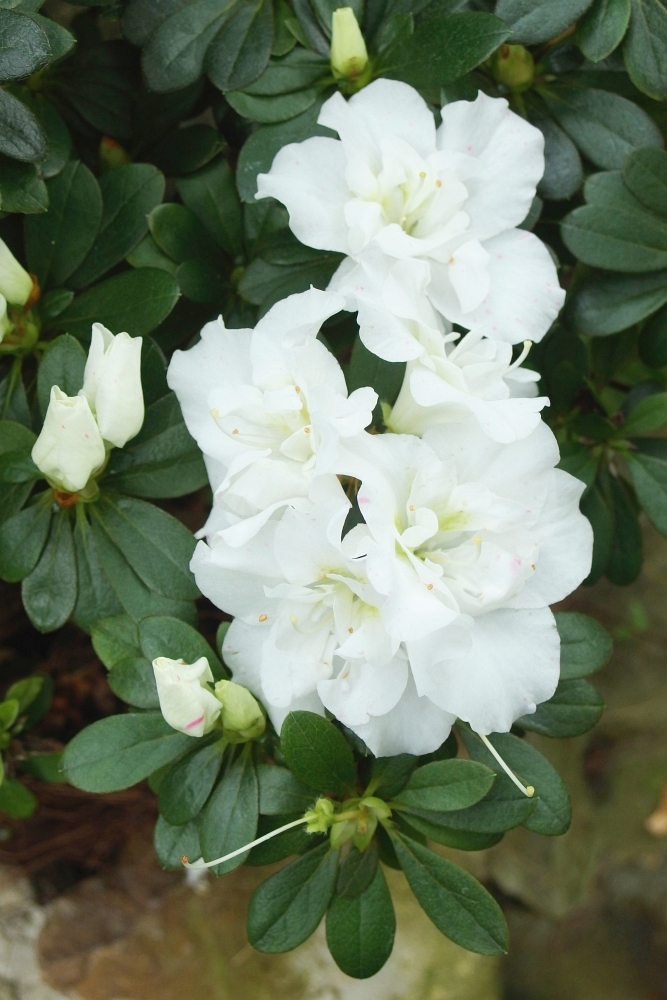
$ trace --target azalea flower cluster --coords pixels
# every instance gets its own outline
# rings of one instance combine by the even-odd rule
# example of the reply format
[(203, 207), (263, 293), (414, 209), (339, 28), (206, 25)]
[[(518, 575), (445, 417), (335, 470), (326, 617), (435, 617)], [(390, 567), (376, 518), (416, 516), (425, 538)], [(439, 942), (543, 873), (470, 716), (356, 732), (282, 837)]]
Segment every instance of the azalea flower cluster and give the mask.
[[(268, 174), (259, 176), (258, 197), (275, 196), (289, 208), (291, 229), (306, 245), (348, 253), (328, 291), (311, 290), (278, 302), (252, 330), (227, 330), (221, 319), (205, 325), (199, 344), (173, 356), (168, 375), (190, 431), (204, 454), (215, 499), (191, 565), (201, 591), (233, 618), (222, 651), (235, 679), (261, 700), (278, 732), (289, 710), (328, 711), (362, 739), (376, 756), (429, 753), (441, 745), (458, 717), (482, 735), (504, 731), (554, 693), (559, 678), (559, 638), (549, 605), (564, 598), (588, 575), (593, 535), (577, 504), (584, 485), (558, 468), (558, 443), (539, 415), (547, 400), (536, 396), (537, 374), (521, 366), (529, 345), (512, 361), (512, 343), (542, 337), (558, 312), (563, 297), (549, 252), (536, 237), (515, 227), (527, 216), (544, 165), (542, 134), (508, 110), (507, 101), (484, 96), (443, 107), (440, 128), (418, 93), (402, 83), (378, 79), (347, 102), (338, 94), (323, 105), (320, 122), (337, 131), (341, 139), (316, 138), (282, 148)], [(394, 407), (384, 411), (385, 434), (368, 431), (378, 396), (370, 386), (348, 394), (342, 368), (317, 336), (323, 323), (342, 309), (356, 310), (364, 346), (387, 361), (408, 361), (403, 386)]]

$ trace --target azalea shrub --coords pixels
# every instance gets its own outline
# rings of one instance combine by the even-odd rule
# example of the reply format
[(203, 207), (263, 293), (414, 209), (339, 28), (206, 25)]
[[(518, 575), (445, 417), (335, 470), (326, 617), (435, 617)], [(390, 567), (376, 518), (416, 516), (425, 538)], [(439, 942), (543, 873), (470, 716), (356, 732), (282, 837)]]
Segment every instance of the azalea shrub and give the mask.
[[(248, 941), (261, 952), (286, 952), (307, 939), (325, 917), (328, 948), (343, 972), (360, 979), (377, 973), (392, 952), (396, 918), (383, 868), (399, 868), (434, 925), (464, 948), (491, 955), (508, 949), (503, 912), (486, 888), (432, 846), (474, 851), (489, 848), (518, 825), (544, 837), (565, 834), (571, 819), (567, 788), (530, 734), (562, 739), (590, 731), (604, 710), (589, 677), (607, 661), (612, 641), (600, 623), (573, 611), (551, 610), (583, 583), (631, 584), (642, 566), (641, 514), (667, 535), (667, 112), (667, 6), (659, 0), (307, 0), (88, 0), (67, 15), (36, 0), (16, 0), (0, 9), (0, 435), (0, 577), (18, 585), (29, 620), (44, 633), (73, 620), (89, 637), (125, 710), (83, 729), (59, 756), (23, 753), (19, 734), (48, 707), (48, 683), (37, 675), (11, 686), (0, 706), (0, 747), (5, 755), (0, 808), (19, 817), (33, 810), (20, 771), (101, 794), (148, 781), (159, 805), (154, 848), (163, 867), (226, 872), (291, 859), (255, 890), (248, 914)], [(208, 514), (195, 537), (175, 515), (174, 500), (205, 490)], [(214, 645), (198, 630), (196, 600), (204, 597), (219, 609), (221, 622)]]

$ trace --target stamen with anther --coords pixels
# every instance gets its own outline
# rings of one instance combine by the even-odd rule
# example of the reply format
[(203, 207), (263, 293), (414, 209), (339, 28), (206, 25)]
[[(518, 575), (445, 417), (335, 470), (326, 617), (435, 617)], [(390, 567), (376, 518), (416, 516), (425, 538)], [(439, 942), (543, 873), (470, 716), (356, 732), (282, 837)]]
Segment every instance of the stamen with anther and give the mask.
[(209, 868), (225, 862), (234, 858), (256, 846), (282, 833), (299, 825), (309, 822), (308, 816), (304, 816), (264, 835), (236, 850), (222, 857), (205, 863), (202, 858), (193, 863), (189, 862), (188, 856), (184, 855), (180, 859), (185, 868), (199, 870)]
[(523, 348), (517, 359), (508, 366), (507, 372), (511, 371), (519, 367), (526, 358), (532, 346), (532, 341), (528, 340), (524, 340)]
[(513, 782), (527, 797), (531, 797), (535, 794), (535, 790), (532, 785), (524, 786), (522, 783), (509, 767), (486, 736), (481, 734), (477, 734), (490, 752), (508, 776)]

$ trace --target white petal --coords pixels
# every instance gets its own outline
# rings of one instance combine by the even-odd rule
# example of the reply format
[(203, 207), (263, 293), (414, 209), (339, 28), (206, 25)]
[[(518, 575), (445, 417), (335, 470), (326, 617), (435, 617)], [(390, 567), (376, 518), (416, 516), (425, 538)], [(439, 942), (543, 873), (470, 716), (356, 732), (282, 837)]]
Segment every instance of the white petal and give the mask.
[(277, 602), (265, 595), (265, 586), (271, 587), (285, 580), (275, 560), (273, 540), (277, 522), (269, 521), (259, 533), (242, 546), (230, 547), (218, 534), (211, 539), (211, 547), (200, 541), (195, 549), (190, 566), (200, 591), (222, 610), (249, 623), (258, 622), (261, 617), (268, 632)]
[(288, 296), (275, 304), (259, 321), (255, 329), (274, 338), (276, 343), (284, 347), (297, 347), (315, 339), (324, 321), (346, 307), (341, 295), (332, 291), (324, 291), (311, 287), (308, 291)]
[(376, 757), (392, 756), (404, 753), (419, 755), (430, 753), (438, 749), (447, 738), (456, 719), (456, 715), (440, 710), (430, 699), (418, 696), (412, 678), (409, 677), (404, 693), (397, 705), (385, 715), (370, 717), (368, 723), (350, 727), (366, 744)]
[(383, 716), (394, 708), (404, 692), (408, 678), (408, 666), (405, 659), (394, 658), (390, 662), (380, 666), (358, 661), (348, 661), (336, 679), (320, 681), (317, 687), (318, 693), (324, 705), (340, 721), (348, 727), (366, 724), (371, 716)]

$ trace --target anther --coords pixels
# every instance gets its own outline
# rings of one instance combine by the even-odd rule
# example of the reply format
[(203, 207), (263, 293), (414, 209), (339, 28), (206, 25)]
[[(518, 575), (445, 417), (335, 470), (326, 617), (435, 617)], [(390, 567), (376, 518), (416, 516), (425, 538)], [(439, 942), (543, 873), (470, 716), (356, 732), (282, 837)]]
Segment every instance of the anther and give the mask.
[(300, 387), (301, 386), (295, 385), (294, 388), (296, 393), (298, 394), (301, 392)]
[(180, 859), (183, 865), (187, 865), (189, 860), (187, 855), (183, 855)]
[(434, 583), (430, 583), (427, 585), (427, 589), (430, 590), (432, 590), (434, 585), (432, 584)]
[(212, 416), (216, 419), (219, 415), (219, 411), (217, 408), (212, 408), (210, 411)]
[(349, 627), (348, 630), (348, 631), (351, 635), (354, 631), (353, 627)]
[(267, 614), (261, 614), (258, 619), (260, 621), (258, 622), (263, 622), (267, 620)]
[(435, 183), (436, 188), (440, 188), (442, 185), (442, 181), (439, 179), (437, 179)]
[(486, 736), (481, 734), (477, 734), (483, 742), (489, 751), (516, 786), (528, 797), (533, 797), (535, 793), (535, 788), (531, 785), (524, 786), (518, 778), (505, 762), (496, 749)]
[(289, 620), (292, 624), (296, 625), (298, 621), (298, 617), (295, 615), (291, 615)]
[(410, 505), (409, 508), (410, 511), (415, 511), (415, 509), (416, 509), (414, 505)]
[(310, 426), (306, 426), (304, 429), (304, 433), (307, 434), (308, 434), (312, 431), (311, 430)]
[(234, 428), (232, 432), (235, 435), (239, 433), (239, 432), (238, 428)]

